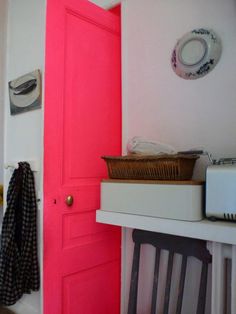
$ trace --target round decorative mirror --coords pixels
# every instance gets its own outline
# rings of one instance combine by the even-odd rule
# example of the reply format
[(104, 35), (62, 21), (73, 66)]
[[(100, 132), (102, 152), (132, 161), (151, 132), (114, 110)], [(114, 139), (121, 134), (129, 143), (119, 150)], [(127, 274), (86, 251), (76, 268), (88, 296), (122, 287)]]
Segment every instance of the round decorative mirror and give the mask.
[(219, 60), (221, 53), (221, 42), (219, 38), (212, 30), (206, 29), (200, 28), (202, 29), (195, 29), (188, 33), (183, 36), (177, 43), (172, 53), (171, 63), (173, 69), (177, 75), (185, 79), (196, 79), (204, 76), (210, 72), (215, 66)]

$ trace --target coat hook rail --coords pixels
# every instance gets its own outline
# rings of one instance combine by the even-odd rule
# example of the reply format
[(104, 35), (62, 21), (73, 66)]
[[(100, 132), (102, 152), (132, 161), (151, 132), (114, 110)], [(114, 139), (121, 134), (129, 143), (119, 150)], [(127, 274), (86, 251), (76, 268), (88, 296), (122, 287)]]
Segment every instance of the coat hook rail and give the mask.
[[(23, 160), (29, 163), (32, 171), (34, 172), (38, 172), (39, 170), (39, 162), (35, 160)], [(4, 168), (7, 169), (14, 170), (18, 168), (18, 162), (9, 162), (4, 164)]]

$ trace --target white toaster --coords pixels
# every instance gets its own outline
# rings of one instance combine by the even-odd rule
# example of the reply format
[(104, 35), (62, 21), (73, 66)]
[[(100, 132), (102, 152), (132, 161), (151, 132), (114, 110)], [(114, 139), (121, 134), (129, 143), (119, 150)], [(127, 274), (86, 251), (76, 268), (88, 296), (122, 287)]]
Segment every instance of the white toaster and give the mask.
[(217, 165), (212, 165), (207, 168), (206, 179), (206, 217), (210, 219), (221, 219), (233, 221), (236, 221), (236, 164), (221, 164)]

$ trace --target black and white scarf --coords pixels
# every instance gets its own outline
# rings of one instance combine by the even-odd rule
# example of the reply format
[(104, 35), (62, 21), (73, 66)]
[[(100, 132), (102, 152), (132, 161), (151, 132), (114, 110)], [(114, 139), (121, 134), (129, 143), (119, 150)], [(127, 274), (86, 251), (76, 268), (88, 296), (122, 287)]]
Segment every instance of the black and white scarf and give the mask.
[(7, 208), (3, 219), (1, 240), (0, 257), (0, 303), (4, 305), (11, 305), (21, 298), (24, 293), (28, 293), (39, 289), (39, 270), (37, 252), (37, 207), (34, 182), (34, 177), (29, 164), (26, 162), (19, 162), (19, 169), (15, 169), (10, 181), (7, 196)]

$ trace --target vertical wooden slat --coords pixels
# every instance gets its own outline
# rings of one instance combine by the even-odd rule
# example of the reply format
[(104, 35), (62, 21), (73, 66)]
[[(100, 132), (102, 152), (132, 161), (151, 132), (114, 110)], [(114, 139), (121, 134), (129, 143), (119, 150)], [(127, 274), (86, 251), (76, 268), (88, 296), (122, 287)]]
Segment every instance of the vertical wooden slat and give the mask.
[(236, 280), (236, 246), (234, 245), (232, 245), (232, 261), (231, 266), (232, 264), (231, 273), (231, 314), (236, 314)]
[(164, 310), (163, 314), (168, 314), (169, 304), (170, 295), (171, 281), (172, 274), (173, 264), (174, 253), (173, 252), (169, 252), (168, 265), (167, 271), (166, 286), (165, 291), (164, 306)]
[(224, 259), (222, 249), (223, 251), (223, 247), (222, 243), (212, 242), (212, 288), (211, 309), (211, 314), (222, 314), (223, 312), (223, 308), (224, 304), (223, 300), (224, 290), (223, 292), (224, 286)]
[(182, 256), (181, 272), (180, 277), (179, 287), (178, 296), (176, 312), (176, 314), (181, 314), (183, 298), (184, 287), (186, 274), (187, 262), (187, 256)]
[(227, 258), (225, 258), (224, 276), (225, 280), (224, 281), (224, 314), (231, 313), (230, 310), (230, 296), (231, 290), (229, 286), (229, 281), (231, 270), (231, 259)]
[(128, 314), (136, 314), (137, 310), (137, 304), (138, 284), (139, 269), (140, 255), (140, 245), (139, 243), (135, 243), (133, 258), (132, 270), (131, 277), (130, 290), (129, 297)]
[(199, 292), (198, 302), (197, 309), (197, 314), (203, 314), (205, 313), (206, 295), (207, 283), (208, 265), (207, 263), (202, 263), (202, 267), (201, 276)]
[(156, 248), (155, 262), (154, 271), (153, 287), (152, 294), (152, 301), (151, 310), (151, 314), (155, 314), (156, 312), (156, 303), (157, 299), (158, 281), (159, 272), (160, 256), (160, 249), (158, 248)]

